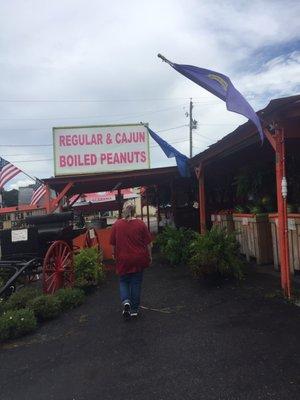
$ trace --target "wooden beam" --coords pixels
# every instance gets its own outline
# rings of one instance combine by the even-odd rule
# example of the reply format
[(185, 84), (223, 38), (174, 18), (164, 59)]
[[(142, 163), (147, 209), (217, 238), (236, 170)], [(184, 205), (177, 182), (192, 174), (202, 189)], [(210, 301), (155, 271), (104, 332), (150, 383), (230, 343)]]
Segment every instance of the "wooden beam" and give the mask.
[(73, 186), (73, 182), (69, 182), (59, 194), (58, 196), (50, 201), (49, 212), (50, 213), (54, 212), (58, 207), (59, 205), (59, 203), (71, 188)]

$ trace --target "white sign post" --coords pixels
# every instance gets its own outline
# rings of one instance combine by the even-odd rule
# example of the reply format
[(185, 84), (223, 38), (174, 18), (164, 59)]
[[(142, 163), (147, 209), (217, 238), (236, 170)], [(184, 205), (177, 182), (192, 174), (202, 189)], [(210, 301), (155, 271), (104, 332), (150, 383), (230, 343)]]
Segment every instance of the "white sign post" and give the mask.
[(55, 169), (55, 176), (89, 174), (122, 171), (136, 170), (150, 168), (149, 145), (149, 134), (147, 128), (143, 125), (138, 124), (134, 125), (95, 126), (77, 127), (63, 127), (53, 128), (54, 157)]

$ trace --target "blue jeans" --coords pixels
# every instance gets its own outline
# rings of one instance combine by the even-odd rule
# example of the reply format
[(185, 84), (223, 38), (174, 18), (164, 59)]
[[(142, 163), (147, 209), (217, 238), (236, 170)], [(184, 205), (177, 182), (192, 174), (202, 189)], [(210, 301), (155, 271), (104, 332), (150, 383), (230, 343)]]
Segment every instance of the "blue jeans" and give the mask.
[(131, 307), (132, 311), (138, 311), (139, 305), (140, 304), (141, 288), (143, 277), (143, 271), (140, 272), (130, 273), (120, 276), (119, 284), (120, 288), (120, 295), (122, 303), (129, 300)]

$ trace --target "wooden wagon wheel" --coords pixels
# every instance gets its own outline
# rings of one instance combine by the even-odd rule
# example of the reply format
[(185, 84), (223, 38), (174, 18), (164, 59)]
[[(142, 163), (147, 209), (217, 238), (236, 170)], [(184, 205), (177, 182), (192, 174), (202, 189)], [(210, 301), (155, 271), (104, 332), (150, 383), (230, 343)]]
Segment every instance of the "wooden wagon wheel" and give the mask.
[(44, 259), (43, 266), (43, 291), (48, 294), (52, 294), (60, 288), (65, 287), (71, 287), (74, 285), (75, 277), (74, 272), (73, 253), (70, 247), (66, 242), (60, 240), (52, 243), (47, 252)]
[(92, 247), (97, 249), (99, 252), (100, 248), (100, 245), (97, 233), (95, 229), (93, 228), (89, 228), (86, 233), (85, 240), (85, 247), (92, 248)]

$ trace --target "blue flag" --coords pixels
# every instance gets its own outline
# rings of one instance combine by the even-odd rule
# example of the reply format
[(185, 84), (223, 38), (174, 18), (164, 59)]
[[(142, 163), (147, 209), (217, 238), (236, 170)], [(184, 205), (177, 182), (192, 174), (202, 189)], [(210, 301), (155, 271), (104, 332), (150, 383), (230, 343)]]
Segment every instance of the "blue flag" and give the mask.
[(226, 102), (226, 106), (228, 110), (242, 115), (249, 119), (256, 125), (262, 141), (264, 138), (262, 127), (259, 118), (251, 106), (243, 96), (233, 85), (229, 78), (226, 76), (217, 72), (189, 65), (176, 64), (169, 61), (164, 57), (159, 54), (157, 55), (171, 66), (177, 71), (221, 99)]
[(149, 133), (153, 139), (157, 142), (168, 158), (170, 158), (175, 157), (177, 165), (179, 171), (181, 176), (185, 177), (189, 177), (190, 175), (190, 171), (188, 163), (188, 158), (173, 147), (165, 141), (159, 136), (149, 128), (148, 129)]

